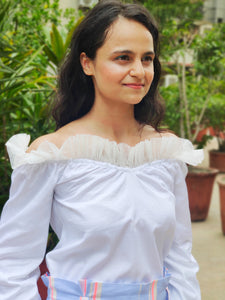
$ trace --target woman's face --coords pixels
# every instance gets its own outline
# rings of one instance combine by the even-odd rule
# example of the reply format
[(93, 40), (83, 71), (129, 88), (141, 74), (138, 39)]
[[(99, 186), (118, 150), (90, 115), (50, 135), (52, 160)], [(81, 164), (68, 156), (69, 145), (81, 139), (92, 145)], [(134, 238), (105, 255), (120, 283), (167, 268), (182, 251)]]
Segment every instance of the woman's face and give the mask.
[(81, 61), (85, 74), (92, 76), (95, 90), (95, 101), (119, 102), (133, 105), (139, 103), (148, 92), (152, 82), (154, 74), (154, 65), (153, 67), (154, 52), (153, 39), (151, 33), (141, 23), (121, 17), (119, 17), (112, 25), (106, 37), (104, 44), (98, 49), (94, 60), (89, 59), (83, 52), (81, 55)]

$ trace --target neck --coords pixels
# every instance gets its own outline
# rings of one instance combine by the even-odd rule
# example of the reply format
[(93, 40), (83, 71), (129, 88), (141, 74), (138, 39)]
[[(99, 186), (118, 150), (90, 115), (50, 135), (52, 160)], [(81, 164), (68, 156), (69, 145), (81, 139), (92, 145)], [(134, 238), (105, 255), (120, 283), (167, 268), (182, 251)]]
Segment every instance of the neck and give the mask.
[(94, 104), (91, 110), (87, 115), (87, 118), (92, 121), (92, 126), (94, 126), (95, 130), (99, 132), (103, 135), (109, 138), (118, 142), (127, 142), (131, 141), (132, 144), (132, 139), (140, 137), (140, 133), (141, 125), (135, 120), (134, 115), (134, 106), (125, 104), (123, 105), (119, 104), (115, 104), (110, 107), (107, 105), (101, 104), (101, 106)]

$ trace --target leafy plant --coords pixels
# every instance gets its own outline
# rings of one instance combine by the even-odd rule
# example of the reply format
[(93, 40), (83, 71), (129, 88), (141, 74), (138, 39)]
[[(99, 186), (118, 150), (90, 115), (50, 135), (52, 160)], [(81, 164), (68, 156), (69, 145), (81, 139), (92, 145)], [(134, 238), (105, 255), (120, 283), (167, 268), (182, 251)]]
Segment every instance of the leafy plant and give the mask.
[(83, 19), (82, 15), (78, 20), (70, 29), (66, 34), (60, 33), (60, 31), (53, 22), (52, 27), (52, 29), (50, 33), (50, 37), (46, 43), (43, 42), (44, 46), (44, 51), (50, 62), (53, 63), (53, 70), (55, 67), (59, 67), (59, 65), (62, 60), (66, 54), (67, 51), (71, 41), (72, 37), (74, 31)]
[(225, 24), (215, 24), (212, 29), (208, 31), (202, 39), (196, 41), (197, 55), (196, 66), (195, 64), (196, 71), (200, 76), (205, 78), (207, 85), (205, 88), (208, 95), (208, 102), (205, 111), (204, 120), (205, 126), (212, 126), (218, 141), (219, 151), (225, 151), (225, 84), (224, 80), (225, 72)]
[(1, 106), (0, 115), (0, 174), (1, 178), (0, 191), (0, 210), (8, 196), (8, 192), (10, 183), (10, 175), (11, 171), (5, 147), (5, 143), (10, 137), (18, 132), (30, 132), (33, 138), (43, 134), (45, 132), (53, 129), (52, 123), (48, 121), (48, 100), (55, 88), (55, 77), (48, 76), (47, 67), (47, 60), (43, 55), (43, 47), (39, 43), (39, 48), (26, 47), (24, 43), (19, 42), (18, 37), (11, 30), (12, 24), (5, 20), (14, 22), (17, 11), (17, 2), (3, 0), (0, 4), (0, 102)]

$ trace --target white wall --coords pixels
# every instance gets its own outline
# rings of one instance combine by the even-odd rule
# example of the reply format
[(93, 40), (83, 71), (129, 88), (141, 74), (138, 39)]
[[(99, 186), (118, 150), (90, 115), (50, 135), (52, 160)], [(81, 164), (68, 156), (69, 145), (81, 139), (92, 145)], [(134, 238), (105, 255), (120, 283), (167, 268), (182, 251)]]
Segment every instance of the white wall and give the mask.
[(71, 8), (78, 9), (79, 0), (60, 0), (59, 3), (60, 8), (66, 9), (67, 8)]
[(225, 22), (225, 0), (205, 0), (204, 7), (204, 9), (205, 19), (213, 23), (217, 23), (219, 19), (222, 19), (223, 22)]

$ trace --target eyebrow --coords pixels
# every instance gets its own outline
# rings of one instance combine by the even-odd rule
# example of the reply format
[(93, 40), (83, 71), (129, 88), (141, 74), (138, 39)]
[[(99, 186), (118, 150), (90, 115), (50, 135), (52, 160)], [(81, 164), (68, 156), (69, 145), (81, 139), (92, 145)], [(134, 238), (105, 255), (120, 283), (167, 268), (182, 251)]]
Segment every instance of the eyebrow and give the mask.
[[(113, 54), (134, 54), (134, 52), (130, 50), (116, 50), (118, 51), (114, 51)], [(148, 51), (143, 54), (145, 55), (154, 55), (156, 54), (152, 51)]]

